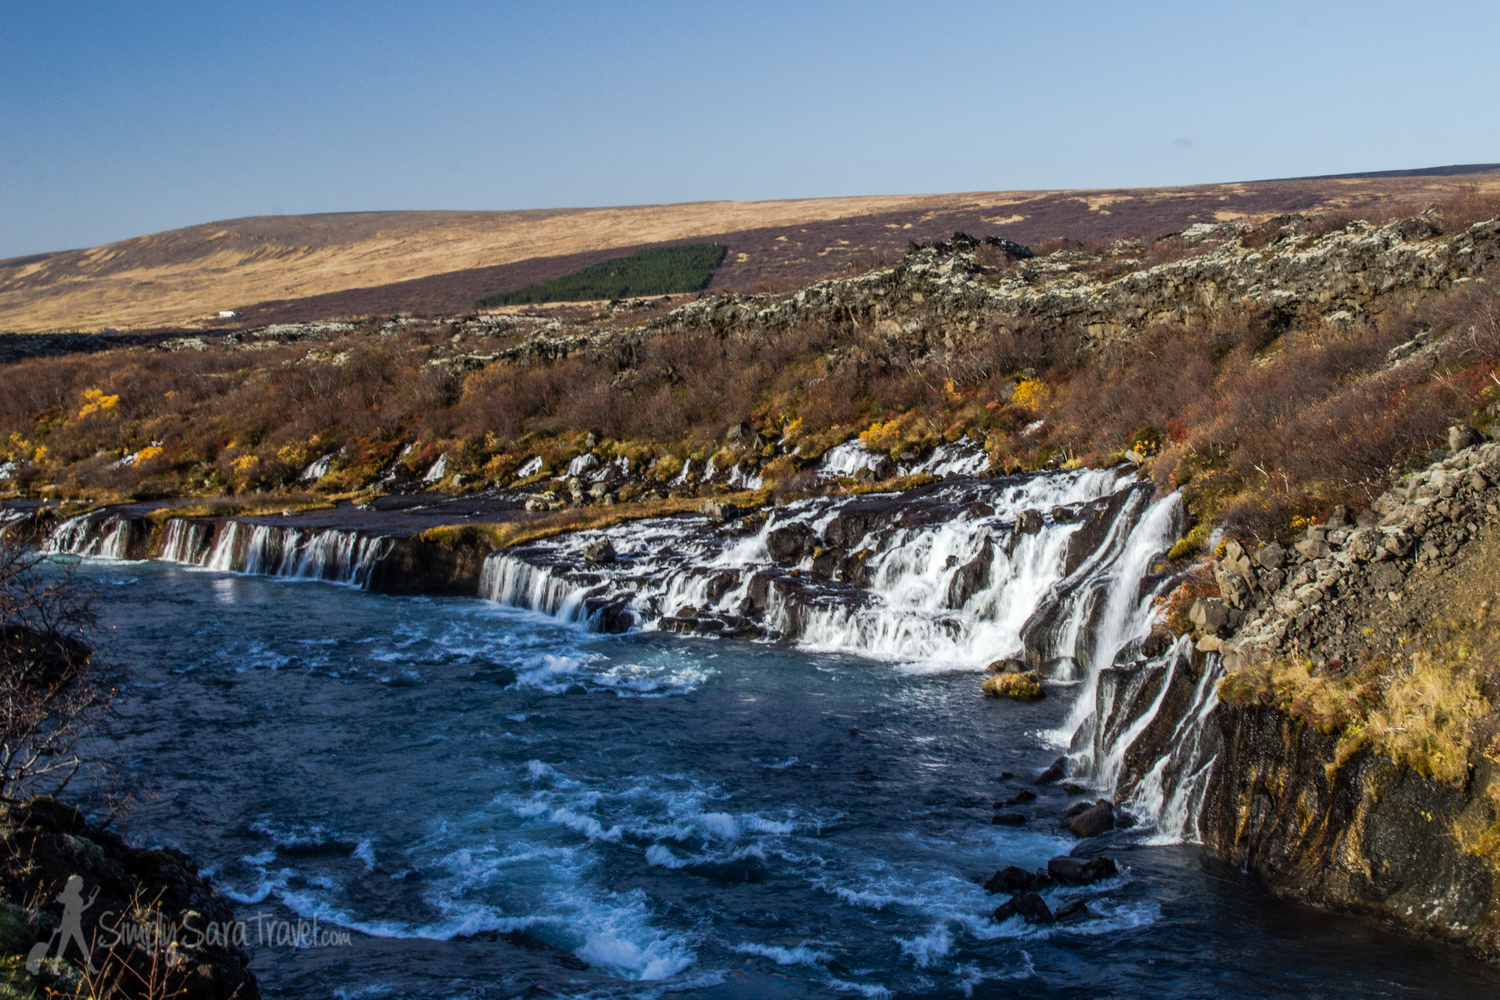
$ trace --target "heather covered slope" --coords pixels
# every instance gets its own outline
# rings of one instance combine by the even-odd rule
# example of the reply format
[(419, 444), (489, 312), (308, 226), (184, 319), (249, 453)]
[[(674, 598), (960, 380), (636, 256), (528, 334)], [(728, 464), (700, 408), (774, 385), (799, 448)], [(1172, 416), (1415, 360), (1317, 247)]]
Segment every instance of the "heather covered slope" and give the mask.
[(1001, 192), (504, 212), (374, 212), (250, 218), (189, 227), (87, 249), (0, 260), (0, 331), (122, 329), (215, 324), (219, 310), (238, 310), (234, 326), (407, 312), (436, 315), (466, 311), (476, 299), (562, 276), (594, 263), (651, 246), (703, 241), (728, 244), (729, 254), (710, 285), (712, 289), (792, 288), (844, 268), (896, 258), (911, 240), (931, 240), (955, 231), (996, 232), (1029, 244), (1056, 238), (1105, 241), (1124, 236), (1153, 238), (1201, 221), (1262, 220), (1285, 212), (1388, 216), (1398, 204), (1412, 211), (1466, 189), (1500, 189), (1500, 173), (1328, 178), (1126, 190)]
[(619, 468), (628, 480), (606, 490), (612, 499), (676, 499), (759, 483), (800, 490), (826, 450), (854, 438), (890, 465), (866, 470), (877, 477), (914, 464), (939, 445), (964, 442), (998, 472), (1149, 458), (1160, 486), (1182, 486), (1204, 529), (1217, 518), (1267, 538), (1335, 503), (1367, 504), (1401, 464), (1424, 459), (1455, 420), (1489, 422), (1497, 351), (1494, 288), (1486, 278), (1500, 252), (1494, 202), (1470, 197), (1380, 226), (1325, 217), (1282, 217), (1262, 225), (1208, 224), (1162, 241), (1119, 241), (1095, 251), (1064, 249), (1028, 258), (1002, 241), (955, 238), (917, 248), (894, 265), (815, 284), (794, 295), (708, 295), (685, 304), (644, 300), (526, 315), (283, 326), (10, 364), (0, 416), (10, 487), (27, 495), (120, 499), (312, 490), (327, 495), (424, 485), (455, 492), (497, 487), (535, 489), (579, 463)]

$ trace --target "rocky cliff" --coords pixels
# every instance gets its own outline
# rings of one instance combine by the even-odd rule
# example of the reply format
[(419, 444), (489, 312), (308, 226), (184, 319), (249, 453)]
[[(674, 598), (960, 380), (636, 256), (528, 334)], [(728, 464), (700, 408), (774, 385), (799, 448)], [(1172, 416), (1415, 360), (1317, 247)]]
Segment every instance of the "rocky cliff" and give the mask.
[[(1500, 569), (1500, 443), (1483, 442), (1469, 427), (1452, 431), (1453, 452), (1400, 482), (1357, 517), (1340, 508), (1324, 523), (1306, 526), (1291, 545), (1224, 543), (1201, 577), (1190, 614), (1195, 636), (1190, 668), (1158, 671), (1147, 684), (1135, 679), (1136, 668), (1115, 668), (1100, 680), (1130, 697), (1102, 697), (1105, 730), (1136, 719), (1150, 720), (1127, 742), (1118, 779), (1122, 797), (1140, 797), (1153, 781), (1170, 787), (1196, 765), (1206, 777), (1183, 832), (1257, 875), (1276, 893), (1312, 903), (1374, 915), (1460, 944), (1491, 960), (1500, 959), (1500, 760), (1496, 740), (1500, 730), (1500, 662), (1489, 612)], [(1204, 676), (1217, 684), (1217, 696), (1201, 698)]]

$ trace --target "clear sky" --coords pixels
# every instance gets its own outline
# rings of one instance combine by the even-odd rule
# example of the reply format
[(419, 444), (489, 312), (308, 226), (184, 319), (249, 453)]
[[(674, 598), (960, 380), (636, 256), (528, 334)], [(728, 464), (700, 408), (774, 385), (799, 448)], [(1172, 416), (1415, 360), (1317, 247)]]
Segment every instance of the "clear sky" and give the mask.
[(0, 257), (89, 245), (198, 222), (260, 214), (415, 208), (492, 209), (1030, 188), (1135, 186), (1241, 180), (1500, 160), (1500, 3), (1419, 2), (944, 2), (326, 3), (48, 2), (0, 0)]

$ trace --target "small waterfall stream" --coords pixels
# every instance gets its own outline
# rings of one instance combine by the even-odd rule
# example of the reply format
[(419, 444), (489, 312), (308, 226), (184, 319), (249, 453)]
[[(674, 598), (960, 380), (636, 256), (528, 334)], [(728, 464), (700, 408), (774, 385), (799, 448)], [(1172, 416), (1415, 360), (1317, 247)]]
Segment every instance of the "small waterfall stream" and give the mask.
[[(322, 580), (360, 587), (365, 586), (376, 563), (390, 549), (391, 539), (348, 530), (332, 529), (305, 529), (223, 520), (171, 518), (162, 529), (154, 558), (212, 570), (257, 575)], [(85, 557), (127, 559), (134, 543), (150, 537), (149, 524), (115, 515), (103, 516), (90, 513), (65, 520), (50, 533), (42, 547), (45, 552)]]

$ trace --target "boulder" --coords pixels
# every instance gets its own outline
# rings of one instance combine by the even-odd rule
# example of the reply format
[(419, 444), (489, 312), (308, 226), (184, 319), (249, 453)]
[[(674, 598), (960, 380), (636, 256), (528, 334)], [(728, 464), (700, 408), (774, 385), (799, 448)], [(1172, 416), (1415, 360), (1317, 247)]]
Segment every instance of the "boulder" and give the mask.
[(1050, 875), (1044, 871), (1029, 872), (1017, 866), (1009, 866), (996, 872), (990, 879), (983, 883), (983, 887), (991, 894), (1000, 893), (1015, 894), (1025, 892), (1037, 892), (1051, 886), (1053, 881)]
[(827, 579), (834, 579), (841, 573), (845, 555), (838, 550), (816, 546), (813, 551), (813, 558), (811, 571), (814, 575)]
[(716, 500), (705, 500), (700, 505), (699, 509), (701, 513), (708, 517), (710, 521), (721, 524), (739, 517), (741, 513), (740, 508), (732, 503), (721, 502)]
[(1286, 551), (1279, 543), (1272, 541), (1258, 550), (1253, 557), (1253, 561), (1264, 570), (1277, 570), (1284, 564), (1286, 557)]
[(1035, 782), (1037, 784), (1050, 784), (1058, 782), (1067, 776), (1068, 764), (1067, 756), (1063, 756), (1054, 761), (1051, 765), (1040, 773)]
[(1483, 433), (1466, 424), (1459, 424), (1449, 428), (1448, 435), (1449, 450), (1455, 453), (1476, 444), (1484, 440)]
[(1381, 534), (1373, 528), (1359, 528), (1352, 532), (1346, 541), (1344, 547), (1350, 558), (1357, 562), (1368, 562), (1376, 559), (1381, 551)]
[(1017, 673), (1008, 672), (991, 675), (982, 683), (981, 690), (986, 696), (1004, 698), (1021, 701), (1034, 701), (1046, 696), (1041, 684), (1039, 675), (1034, 672)]
[(1027, 924), (1046, 924), (1054, 922), (1054, 916), (1044, 900), (1037, 893), (1028, 891), (1017, 894), (1011, 898), (1010, 904), (1014, 906), (1014, 912), (1022, 916)]
[(1294, 545), (1295, 550), (1309, 560), (1324, 558), (1331, 554), (1331, 548), (1326, 541), (1320, 538), (1305, 538)]
[(1067, 922), (1087, 919), (1096, 915), (1083, 900), (1073, 900), (1066, 903), (1055, 912), (1054, 917), (1055, 922)]
[(731, 444), (747, 443), (752, 442), (754, 438), (753, 429), (750, 423), (742, 421), (729, 427), (724, 439)]
[(1043, 528), (1043, 518), (1041, 512), (1034, 510), (1024, 510), (1017, 515), (1015, 530), (1021, 534), (1036, 534)]
[(1023, 789), (1009, 799), (1001, 804), (1006, 807), (1020, 805), (1033, 801), (1038, 797), (1035, 792), (1028, 789)]
[(1229, 609), (1222, 599), (1212, 598), (1198, 598), (1189, 610), (1189, 619), (1203, 631), (1215, 633), (1229, 624)]
[(1057, 882), (1069, 885), (1087, 885), (1118, 874), (1117, 864), (1111, 859), (1103, 857), (1083, 859), (1065, 855), (1052, 858), (1048, 863), (1048, 874)]
[(990, 537), (986, 536), (981, 545), (979, 552), (968, 562), (958, 569), (950, 580), (947, 607), (955, 609), (961, 609), (974, 594), (989, 587), (991, 583), (991, 567), (994, 560), (994, 552)]
[(612, 544), (607, 537), (587, 544), (583, 551), (584, 557), (587, 562), (593, 564), (605, 564), (612, 563), (616, 560), (617, 554)]
[(767, 536), (767, 546), (773, 561), (780, 565), (794, 564), (810, 553), (818, 544), (818, 536), (806, 523), (796, 522), (773, 529)]
[(1066, 827), (1071, 834), (1082, 839), (1094, 837), (1113, 829), (1115, 825), (1113, 804), (1109, 801), (1101, 799), (1092, 807), (1067, 821)]

